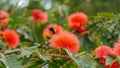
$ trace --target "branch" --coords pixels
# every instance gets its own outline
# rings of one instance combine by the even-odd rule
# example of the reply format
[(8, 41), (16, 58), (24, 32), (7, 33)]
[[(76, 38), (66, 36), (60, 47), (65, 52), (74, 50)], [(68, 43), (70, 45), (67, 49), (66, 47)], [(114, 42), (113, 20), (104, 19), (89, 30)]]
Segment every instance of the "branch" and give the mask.
[(54, 58), (65, 58), (70, 59), (72, 58), (66, 55), (62, 55), (52, 54), (44, 54), (44, 55), (53, 57)]
[(16, 49), (12, 50), (9, 50), (4, 52), (4, 55), (8, 55), (13, 53), (17, 53), (20, 52), (21, 54), (21, 49)]
[[(50, 56), (54, 58), (65, 58), (70, 59), (72, 58), (66, 55), (62, 55), (52, 54), (43, 54), (41, 55)], [(15, 53), (21, 53), (22, 51), (22, 49), (16, 49), (12, 50), (9, 50), (4, 52), (4, 53), (2, 54), (7, 55)], [(34, 47), (29, 47), (32, 48), (37, 48), (39, 46), (32, 46)]]
[[(3, 51), (4, 55), (8, 55), (14, 53), (19, 53), (17, 52), (21, 53), (22, 51), (22, 49), (16, 49), (12, 50), (9, 50), (4, 52)], [(33, 47), (29, 47), (32, 48), (36, 48), (40, 46), (31, 46)]]

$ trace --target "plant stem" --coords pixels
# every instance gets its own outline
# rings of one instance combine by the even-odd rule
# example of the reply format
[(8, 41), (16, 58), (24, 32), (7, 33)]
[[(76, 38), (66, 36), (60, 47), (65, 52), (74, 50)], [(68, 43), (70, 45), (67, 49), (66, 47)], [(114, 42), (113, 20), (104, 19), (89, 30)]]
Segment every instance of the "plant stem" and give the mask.
[[(65, 58), (70, 59), (72, 58), (67, 55), (63, 55), (53, 54), (43, 54), (41, 55), (49, 56), (55, 58)], [(21, 53), (22, 51), (22, 49), (16, 49), (12, 50), (6, 51), (2, 54), (7, 55), (19, 52)], [(33, 47), (29, 47), (32, 48), (37, 48), (39, 46), (35, 46)]]
[(50, 56), (56, 58), (63, 58), (72, 59), (70, 57), (66, 55), (62, 55), (52, 54), (45, 54), (43, 55)]

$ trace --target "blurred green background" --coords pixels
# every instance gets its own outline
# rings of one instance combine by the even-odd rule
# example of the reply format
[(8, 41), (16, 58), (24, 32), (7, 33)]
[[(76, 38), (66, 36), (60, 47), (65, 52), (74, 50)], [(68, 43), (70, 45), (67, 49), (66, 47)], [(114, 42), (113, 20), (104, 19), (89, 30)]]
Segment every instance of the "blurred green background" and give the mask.
[(119, 3), (120, 5), (120, 0), (0, 0), (0, 10), (4, 10), (2, 9), (6, 10), (11, 11), (12, 6), (15, 6), (17, 8), (23, 8), (27, 7), (29, 9), (37, 8), (45, 10), (50, 10), (57, 7), (57, 6), (64, 5), (63, 7), (65, 7), (62, 9), (67, 10), (68, 10), (68, 12), (69, 14), (77, 11), (82, 11), (88, 14), (89, 15), (96, 15), (97, 12), (112, 12), (116, 14), (120, 12)]

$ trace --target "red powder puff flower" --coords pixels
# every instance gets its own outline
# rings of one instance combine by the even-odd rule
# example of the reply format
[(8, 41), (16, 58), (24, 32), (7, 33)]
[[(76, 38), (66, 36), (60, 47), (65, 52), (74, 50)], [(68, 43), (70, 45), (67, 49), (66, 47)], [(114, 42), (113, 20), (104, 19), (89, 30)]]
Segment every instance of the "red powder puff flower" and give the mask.
[(110, 65), (106, 65), (106, 59), (103, 57), (104, 58), (100, 58), (100, 62), (102, 63), (105, 68), (120, 68), (120, 66), (118, 62), (119, 61), (115, 61)]
[(77, 30), (81, 35), (85, 35), (86, 33), (86, 28), (84, 26), (80, 26), (78, 30)]
[(8, 20), (9, 14), (5, 11), (0, 11), (0, 25), (2, 26), (6, 26), (8, 24)]
[(5, 19), (9, 17), (9, 14), (5, 11), (0, 11), (0, 20), (3, 19)]
[(82, 36), (86, 34), (87, 32), (88, 31), (84, 31), (80, 33)]
[(41, 11), (42, 10), (35, 9), (33, 10), (32, 11), (32, 15), (35, 22), (42, 22), (40, 23), (45, 24), (47, 22), (48, 18), (47, 14), (46, 13)]
[(8, 19), (3, 19), (2, 21), (1, 19), (1, 24), (2, 26), (6, 26), (8, 23)]
[(109, 65), (106, 65), (106, 58), (103, 57), (99, 59), (101, 63), (102, 63), (105, 68), (109, 68)]
[(59, 33), (60, 34), (53, 35), (50, 41), (50, 47), (57, 48), (67, 48), (68, 49), (74, 54), (78, 53), (79, 47), (80, 49), (80, 44), (78, 39), (77, 36), (74, 35), (74, 34), (67, 32), (63, 31)]
[(120, 55), (120, 40), (119, 40), (114, 44), (114, 48), (113, 48), (115, 52), (119, 57)]
[(57, 34), (59, 34), (62, 30), (63, 32), (63, 28), (60, 26), (56, 24), (50, 24), (44, 29), (43, 34), (43, 38), (45, 39), (52, 36), (52, 35)]
[(120, 68), (120, 66), (118, 62), (119, 61), (114, 61), (116, 62), (113, 62), (111, 66), (108, 68)]
[(101, 46), (95, 49), (95, 53), (96, 57), (101, 58), (105, 56), (115, 56), (115, 52), (113, 51), (112, 50), (112, 49), (107, 46)]
[(101, 63), (106, 67), (104, 68), (119, 68), (120, 66), (118, 62), (116, 61), (111, 64), (113, 65), (106, 65), (106, 58), (103, 56), (109, 56), (113, 57), (117, 55), (116, 54), (113, 50), (112, 52), (112, 49), (107, 46), (102, 46), (100, 47), (99, 47), (95, 49), (95, 53), (96, 57), (98, 57), (99, 58)]
[(15, 31), (7, 29), (3, 31), (2, 34), (4, 41), (7, 43), (10, 48), (16, 48), (18, 46), (19, 42), (20, 38), (19, 40), (19, 36)]
[(73, 14), (71, 14), (68, 18), (69, 26), (74, 29), (78, 29), (81, 25), (84, 25), (88, 23), (88, 18), (86, 14), (82, 12), (77, 12)]
[(1, 24), (0, 26), (0, 30), (2, 28)]

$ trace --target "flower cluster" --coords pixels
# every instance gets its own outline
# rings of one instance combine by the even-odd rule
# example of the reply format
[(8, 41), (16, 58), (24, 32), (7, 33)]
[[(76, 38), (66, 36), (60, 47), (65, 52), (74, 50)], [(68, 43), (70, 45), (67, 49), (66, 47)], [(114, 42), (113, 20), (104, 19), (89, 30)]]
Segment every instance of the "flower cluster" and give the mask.
[(19, 36), (16, 32), (12, 30), (7, 29), (3, 31), (2, 34), (4, 40), (7, 44), (9, 48), (16, 48), (18, 46), (19, 42), (20, 41)]
[(73, 54), (77, 54), (80, 47), (80, 44), (78, 39), (77, 36), (74, 35), (74, 34), (64, 31), (62, 32), (60, 32), (60, 33), (53, 36), (50, 41), (50, 47), (57, 48), (66, 48), (70, 50)]
[(6, 26), (8, 24), (8, 20), (9, 14), (5, 11), (0, 11), (0, 26), (3, 27), (1, 26)]
[(67, 48), (68, 49), (74, 54), (78, 53), (79, 47), (80, 49), (80, 44), (78, 39), (77, 36), (71, 33), (64, 30), (63, 29), (62, 27), (56, 24), (50, 24), (44, 29), (43, 34), (43, 38), (47, 39), (46, 38), (48, 37), (51, 38), (50, 41), (50, 47), (55, 48)]
[[(80, 46), (80, 44), (79, 40), (76, 35), (65, 30), (59, 25), (57, 24), (49, 24), (43, 31), (43, 38), (45, 39), (49, 38), (50, 41), (50, 45), (49, 46), (53, 48), (66, 48), (70, 50), (73, 54), (77, 54), (79, 50)], [(74, 29), (82, 33), (83, 31), (84, 33), (85, 29), (84, 25), (88, 23), (88, 19), (87, 15), (82, 12), (76, 12), (78, 13), (71, 14), (68, 18), (69, 26)], [(3, 39), (7, 44), (9, 48), (16, 48), (19, 44), (20, 38), (18, 34), (13, 30), (8, 29), (4, 29), (2, 32), (2, 37)], [(44, 24), (48, 21), (48, 17), (46, 13), (38, 9), (36, 9), (32, 10), (32, 14), (31, 12), (33, 19), (33, 21), (38, 22), (42, 22), (40, 23)], [(1, 24), (0, 25), (7, 25), (8, 21), (9, 14), (5, 11), (0, 11), (0, 20)]]
[(117, 60), (112, 63), (111, 65), (107, 65), (106, 63), (106, 59), (105, 56), (109, 56), (113, 57), (120, 56), (120, 40), (119, 40), (114, 44), (114, 48), (111, 48), (107, 46), (101, 46), (95, 49), (95, 55), (98, 59), (99, 57), (100, 62), (106, 67), (104, 68), (120, 68), (120, 65)]
[(113, 51), (114, 50), (117, 56), (120, 56), (120, 40), (118, 40), (114, 45)]
[[(66, 48), (70, 50), (73, 54), (77, 54), (79, 50), (80, 46), (80, 44), (79, 40), (76, 35), (67, 31), (63, 30), (64, 29), (60, 26), (56, 24), (49, 24), (43, 31), (43, 37), (44, 39), (49, 38), (50, 38), (50, 47), (55, 48)], [(78, 12), (73, 14), (72, 14), (68, 17), (68, 21), (70, 28), (72, 28), (76, 30), (74, 31), (80, 32), (82, 35), (85, 34), (85, 26), (84, 25), (88, 23), (88, 19), (87, 15), (82, 12)], [(34, 17), (34, 14), (33, 15)]]
[(82, 12), (78, 12), (71, 14), (68, 18), (68, 22), (70, 27), (74, 29), (76, 31), (81, 33), (81, 35), (84, 35), (85, 33), (85, 26), (84, 25), (88, 23), (88, 18), (86, 14)]
[[(3, 29), (1, 34), (3, 39), (6, 43), (9, 48), (16, 48), (19, 44), (20, 39), (18, 34), (13, 30), (8, 29), (4, 29), (4, 31)], [(8, 14), (7, 12), (3, 10), (1, 11), (0, 12), (0, 25), (1, 29), (2, 27), (7, 25), (8, 23), (9, 12)]]
[(41, 11), (42, 10), (35, 9), (33, 11), (32, 9), (33, 20), (36, 22), (42, 22), (40, 23), (45, 24), (47, 22), (48, 18), (47, 14), (46, 13)]

